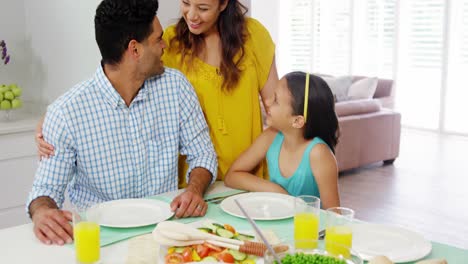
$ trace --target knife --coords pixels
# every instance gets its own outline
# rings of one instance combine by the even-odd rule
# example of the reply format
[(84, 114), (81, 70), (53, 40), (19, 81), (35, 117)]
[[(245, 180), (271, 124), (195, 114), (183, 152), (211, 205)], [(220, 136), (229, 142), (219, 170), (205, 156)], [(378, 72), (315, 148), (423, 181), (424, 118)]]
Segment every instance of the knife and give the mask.
[(243, 191), (241, 192), (240, 192), (224, 196), (220, 196), (207, 199), (203, 200), (206, 202), (216, 203), (220, 202), (226, 198), (240, 194), (245, 193), (248, 191)]

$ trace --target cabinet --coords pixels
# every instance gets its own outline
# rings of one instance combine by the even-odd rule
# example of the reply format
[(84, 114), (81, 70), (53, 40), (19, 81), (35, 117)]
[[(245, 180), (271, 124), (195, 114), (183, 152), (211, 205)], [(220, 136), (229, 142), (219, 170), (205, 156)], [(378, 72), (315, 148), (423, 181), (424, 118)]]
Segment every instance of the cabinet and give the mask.
[(31, 116), (31, 117), (26, 116), (16, 121), (9, 121), (7, 122), (0, 120), (0, 229), (27, 223), (30, 221), (25, 211), (25, 203), (32, 186), (34, 175), (38, 165), (38, 161), (36, 148), (34, 140), (34, 130), (39, 118)]

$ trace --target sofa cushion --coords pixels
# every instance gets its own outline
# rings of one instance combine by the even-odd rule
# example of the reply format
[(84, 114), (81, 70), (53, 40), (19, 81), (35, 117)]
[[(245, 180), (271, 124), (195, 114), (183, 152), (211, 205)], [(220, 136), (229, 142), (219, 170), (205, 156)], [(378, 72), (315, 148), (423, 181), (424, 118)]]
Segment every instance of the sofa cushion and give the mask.
[(365, 78), (358, 80), (351, 84), (351, 85), (348, 90), (347, 94), (348, 98), (352, 100), (361, 99), (369, 99), (373, 98), (375, 92), (377, 87), (378, 82), (378, 78), (376, 77), (372, 77), (374, 78)]
[(380, 111), (381, 107), (381, 102), (375, 99), (362, 99), (360, 100), (353, 100), (341, 102), (337, 102), (335, 105), (335, 110), (336, 114), (340, 117), (345, 116), (356, 115), (376, 112)]
[(328, 85), (336, 99), (337, 103), (338, 102), (344, 101), (348, 99), (348, 90), (350, 87), (352, 83), (352, 76), (342, 76), (338, 77), (322, 76), (322, 77)]

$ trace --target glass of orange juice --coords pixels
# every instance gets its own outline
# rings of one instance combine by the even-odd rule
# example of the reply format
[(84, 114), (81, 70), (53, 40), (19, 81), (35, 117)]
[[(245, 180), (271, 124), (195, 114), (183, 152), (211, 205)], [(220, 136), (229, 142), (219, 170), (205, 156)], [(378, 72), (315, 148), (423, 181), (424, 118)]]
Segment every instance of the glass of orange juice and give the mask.
[(316, 248), (317, 246), (319, 222), (320, 210), (320, 200), (318, 197), (306, 195), (295, 197), (294, 231), (295, 247), (299, 249), (309, 249)]
[(73, 220), (73, 230), (75, 250), (76, 260), (76, 264), (91, 264), (98, 263), (100, 259), (100, 228), (98, 220), (95, 216), (89, 218), (86, 213), (86, 209), (82, 208), (73, 208), (72, 212)]
[(352, 248), (352, 230), (350, 226), (353, 220), (354, 216), (354, 212), (352, 209), (344, 207), (334, 207), (326, 209), (326, 227), (325, 248), (329, 253), (337, 256), (341, 255), (345, 257), (349, 257), (350, 253), (349, 249)]

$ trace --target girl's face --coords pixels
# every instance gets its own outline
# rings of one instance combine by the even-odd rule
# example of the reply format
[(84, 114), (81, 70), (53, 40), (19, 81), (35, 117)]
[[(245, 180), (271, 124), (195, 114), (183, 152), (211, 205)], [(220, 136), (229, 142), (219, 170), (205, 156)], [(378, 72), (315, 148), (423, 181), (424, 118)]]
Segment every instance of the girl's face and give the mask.
[(226, 7), (229, 0), (225, 0), (221, 5), (222, 0), (181, 0), (180, 10), (185, 21), (186, 22), (191, 33), (198, 35), (201, 34), (205, 34), (218, 31), (216, 26), (218, 18), (220, 14)]
[(270, 101), (268, 110), (267, 115), (267, 125), (271, 126), (281, 131), (285, 129), (291, 128), (295, 118), (295, 115), (293, 115), (293, 110), (291, 105), (292, 101), (292, 96), (288, 88), (286, 78), (281, 78), (278, 82), (274, 92), (274, 98)]

